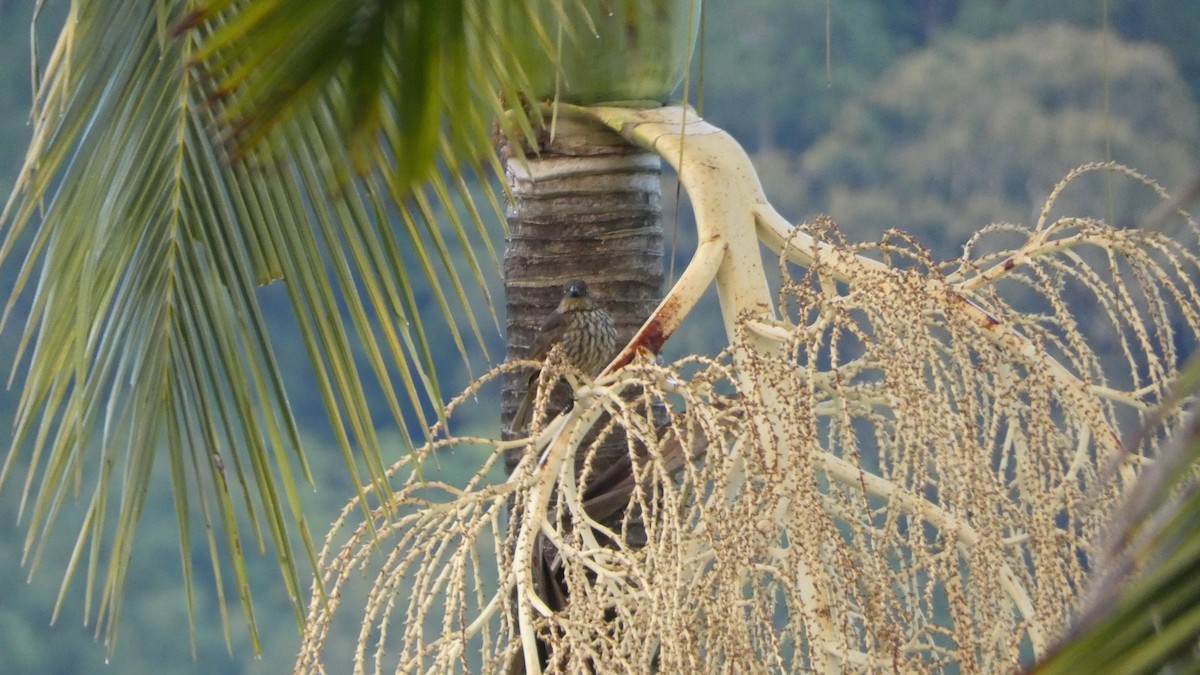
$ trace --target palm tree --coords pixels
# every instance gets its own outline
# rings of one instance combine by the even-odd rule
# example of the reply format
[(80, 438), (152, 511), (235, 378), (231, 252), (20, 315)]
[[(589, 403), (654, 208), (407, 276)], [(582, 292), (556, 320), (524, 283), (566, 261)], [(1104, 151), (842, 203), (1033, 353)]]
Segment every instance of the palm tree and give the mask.
[[(614, 98), (661, 102), (685, 61), (697, 13), (693, 3), (259, 1), (75, 6), (43, 73), (29, 158), (3, 214), (5, 259), (35, 227), (15, 295), (33, 285), (33, 310), (21, 351), (30, 364), (5, 478), (25, 445), (40, 487), (26, 489), (33, 556), (67, 489), (95, 481), (70, 570), (84, 560), (110, 646), (115, 642), (122, 586), (155, 459), (166, 455), (185, 562), (197, 521), (206, 528), (212, 558), (226, 559), (252, 627), (254, 614), (240, 550), (252, 540), (275, 548), (290, 596), (302, 597), (300, 552), (316, 573), (298, 669), (319, 669), (327, 617), (339, 606), (345, 570), (388, 547), (363, 623), (383, 635), (400, 592), (410, 605), (392, 653), (413, 668), (461, 664), (472, 649), (487, 666), (515, 656), (531, 671), (543, 665), (569, 667), (889, 668), (1012, 666), (1024, 651), (1044, 655), (1067, 619), (1102, 522), (1179, 414), (1166, 410), (1133, 445), (1118, 442), (1122, 422), (1145, 414), (1175, 376), (1175, 329), (1200, 334), (1194, 250), (1152, 232), (1120, 231), (1094, 220), (1048, 217), (1054, 199), (1033, 227), (993, 226), (961, 259), (939, 267), (899, 236), (870, 250), (845, 244), (827, 221), (794, 228), (769, 206), (742, 148), (686, 108), (581, 107)], [(431, 343), (413, 289), (413, 269), (430, 280), (459, 354), (483, 338), (446, 238), (463, 243), (465, 271), (483, 287), (475, 241), (488, 239), (474, 198), (501, 210), (476, 160), (509, 177), (511, 242), (507, 259), (509, 354), (520, 356), (564, 277), (586, 276), (631, 334), (657, 292), (655, 156), (673, 163), (696, 208), (701, 243), (691, 264), (604, 375), (576, 386), (574, 405), (529, 437), (510, 441), (454, 436), (444, 424), (474, 391), (443, 407)], [(253, 287), (276, 279), (286, 287), (357, 496), (318, 549), (296, 494), (301, 479), (312, 480)], [(364, 383), (374, 379), (397, 426), (415, 417), (414, 463), (438, 448), (471, 442), (520, 459), (502, 487), (474, 478), (465, 488), (422, 481), (418, 463), (384, 467)], [(640, 356), (657, 349), (710, 284), (718, 288), (730, 351), (718, 359), (661, 365)], [(1127, 350), (1116, 366), (1093, 355), (1067, 305), (1088, 295)], [(551, 609), (531, 580), (538, 542), (549, 541), (571, 603)], [(588, 437), (624, 430), (623, 475), (606, 476)], [(645, 516), (645, 545), (629, 548), (597, 514), (615, 512)], [(1006, 282), (1033, 291), (1056, 315), (1024, 315), (1009, 301)], [(647, 73), (581, 48), (614, 39)], [(783, 287), (768, 289), (760, 241), (779, 253)], [(509, 150), (506, 166), (492, 151), (492, 119), (498, 119)], [(479, 549), (490, 545), (502, 565), (488, 577)], [(648, 423), (644, 403), (671, 411), (663, 426)], [(567, 259), (542, 254), (568, 231)], [(988, 232), (1019, 240), (1016, 246), (991, 245)], [(1110, 171), (1137, 174), (1106, 163), (1075, 172)], [(597, 506), (596, 474), (611, 488)], [(1183, 321), (1172, 325), (1166, 306), (1182, 307)]]

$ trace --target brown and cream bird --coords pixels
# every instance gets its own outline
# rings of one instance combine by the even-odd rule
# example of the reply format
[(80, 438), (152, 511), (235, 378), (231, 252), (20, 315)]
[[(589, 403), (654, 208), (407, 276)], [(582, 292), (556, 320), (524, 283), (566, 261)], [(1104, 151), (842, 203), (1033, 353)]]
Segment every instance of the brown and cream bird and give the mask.
[[(537, 361), (543, 361), (555, 345), (560, 345), (569, 364), (590, 377), (597, 376), (615, 355), (618, 345), (616, 326), (611, 316), (590, 294), (586, 282), (575, 280), (566, 285), (563, 296), (555, 311), (547, 317), (536, 336), (527, 358)], [(527, 391), (515, 413), (510, 428), (514, 432), (521, 432), (528, 427), (532, 414), (539, 373), (535, 373), (530, 377)]]

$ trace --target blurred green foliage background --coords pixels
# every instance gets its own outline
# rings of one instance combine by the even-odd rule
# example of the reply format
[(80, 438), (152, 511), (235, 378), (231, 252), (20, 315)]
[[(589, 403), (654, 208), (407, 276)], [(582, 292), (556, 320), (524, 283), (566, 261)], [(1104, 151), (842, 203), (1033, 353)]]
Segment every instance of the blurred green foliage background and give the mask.
[[(1076, 165), (1108, 158), (1133, 166), (1173, 189), (1200, 168), (1200, 40), (1200, 3), (1162, 0), (1062, 0), (1050, 4), (1039, 0), (744, 0), (737, 2), (709, 0), (702, 44), (703, 73), (694, 68), (688, 91), (707, 119), (733, 133), (753, 155), (769, 196), (783, 214), (797, 221), (828, 212), (852, 241), (873, 240), (893, 226), (911, 232), (938, 257), (955, 256), (972, 232), (993, 221), (1031, 222), (1055, 182)], [(24, 477), (19, 465), (0, 496), (0, 673), (275, 673), (289, 670), (299, 639), (272, 553), (250, 555), (265, 655), (254, 660), (236, 608), (231, 613), (233, 654), (228, 654), (206, 559), (195, 560), (202, 588), (197, 594), (196, 659), (192, 658), (170, 493), (165, 480), (142, 521), (120, 643), (110, 665), (87, 627), (80, 586), (68, 590), (55, 626), (50, 623), (73, 529), (67, 526), (44, 553), (31, 584), (21, 563), (25, 531), (18, 520)], [(289, 394), (303, 426), (318, 484), (309, 496), (316, 539), (351, 494), (338, 451), (321, 452), (330, 436), (306, 371), (302, 345), (293, 339), (287, 301), (276, 287), (261, 289), (280, 361), (289, 364)], [(9, 194), (29, 137), (30, 22), (36, 0), (0, 0), (0, 193)], [(1147, 212), (1148, 194), (1099, 176), (1071, 188), (1060, 211), (1134, 225)], [(678, 260), (687, 260), (693, 244), (686, 202), (668, 181), (663, 190), (668, 236)], [(694, 329), (707, 319), (694, 316), (668, 347), (667, 356), (720, 349), (718, 332)], [(441, 364), (443, 391), (453, 395), (491, 364), (478, 354), (468, 370), (452, 349)], [(65, 0), (49, 0), (37, 28), (42, 58), (48, 53), (66, 7)], [(0, 364), (9, 369), (24, 315), (20, 303), (0, 341)], [(458, 423), (490, 434), (498, 424), (484, 390), (477, 414)], [(19, 364), (14, 387), (0, 392), (0, 426), (9, 430), (22, 376)], [(444, 457), (440, 471), (459, 474), (473, 470), (478, 459), (465, 453)], [(11, 289), (17, 265), (0, 268), (0, 290)], [(503, 357), (503, 338), (491, 329), (491, 360)], [(69, 500), (60, 518), (64, 524), (79, 520)], [(350, 643), (358, 627), (338, 626)], [(499, 277), (492, 270), (492, 293), (499, 298)]]

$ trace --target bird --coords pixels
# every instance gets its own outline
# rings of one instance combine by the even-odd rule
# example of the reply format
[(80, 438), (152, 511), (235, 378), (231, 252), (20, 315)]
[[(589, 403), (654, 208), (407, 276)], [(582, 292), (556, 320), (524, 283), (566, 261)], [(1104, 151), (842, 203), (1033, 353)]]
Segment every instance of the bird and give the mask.
[[(612, 316), (591, 296), (586, 281), (574, 280), (565, 285), (563, 296), (555, 310), (545, 319), (535, 338), (528, 355), (529, 360), (543, 361), (556, 345), (560, 346), (569, 365), (590, 377), (597, 376), (615, 355), (618, 345), (617, 331)], [(514, 432), (523, 431), (530, 424), (540, 371), (535, 372), (529, 378), (527, 391), (515, 413), (510, 428)]]

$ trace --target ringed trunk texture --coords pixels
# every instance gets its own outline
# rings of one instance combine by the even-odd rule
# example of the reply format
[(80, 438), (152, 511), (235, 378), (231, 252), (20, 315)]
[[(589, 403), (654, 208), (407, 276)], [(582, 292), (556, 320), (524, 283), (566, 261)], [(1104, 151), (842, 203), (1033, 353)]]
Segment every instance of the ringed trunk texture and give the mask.
[[(511, 195), (507, 218), (510, 232), (504, 262), (507, 317), (507, 358), (525, 359), (542, 323), (560, 301), (564, 284), (574, 279), (585, 279), (594, 298), (613, 315), (622, 347), (661, 300), (663, 280), (663, 236), (661, 222), (661, 165), (658, 156), (630, 145), (614, 132), (591, 120), (559, 119), (553, 140), (546, 131), (538, 149), (526, 149), (527, 159), (522, 161), (507, 145), (501, 148)], [(525, 393), (530, 372), (510, 373), (503, 384), (501, 424), (506, 434), (515, 411)], [(521, 458), (519, 449), (506, 456), (506, 469), (509, 473)], [(611, 452), (628, 455), (623, 442), (617, 442)], [(566, 400), (553, 400), (551, 406), (564, 407)]]
[[(618, 345), (625, 345), (661, 299), (663, 280), (663, 238), (661, 222), (661, 165), (658, 156), (630, 145), (618, 135), (593, 120), (559, 119), (553, 139), (546, 131), (536, 148), (524, 148), (525, 160), (507, 144), (500, 147), (511, 197), (507, 217), (509, 236), (504, 263), (506, 299), (507, 359), (526, 358), (545, 319), (557, 307), (567, 283), (578, 278), (587, 282), (591, 296), (612, 315), (618, 334)], [(568, 591), (554, 566), (554, 547), (544, 540), (537, 546), (534, 585), (543, 601), (554, 610), (563, 609)], [(511, 420), (527, 391), (531, 370), (508, 372), (502, 387), (501, 420), (504, 436), (511, 437)], [(622, 526), (623, 508), (600, 521), (635, 547), (645, 543), (645, 530), (636, 514)], [(599, 474), (629, 455), (625, 440), (615, 433), (597, 450), (592, 466)], [(550, 399), (548, 413), (553, 415), (568, 406), (570, 391), (561, 384)], [(513, 674), (526, 673), (524, 651), (517, 653), (507, 672)], [(522, 447), (507, 453), (504, 466), (509, 474), (521, 459)], [(551, 646), (539, 640), (537, 657), (544, 667), (549, 662)], [(578, 453), (574, 468), (578, 476), (587, 453)]]

